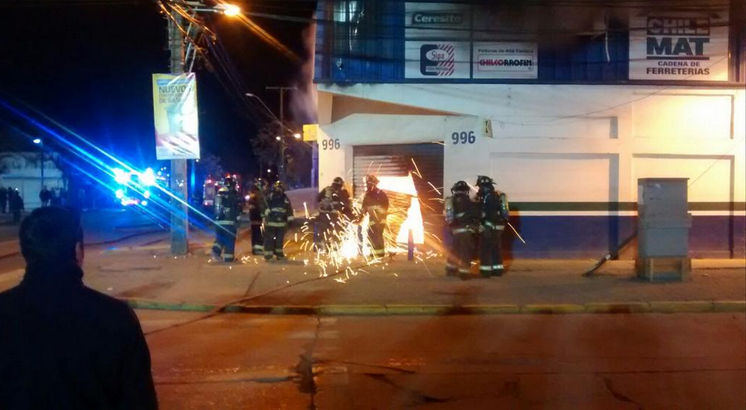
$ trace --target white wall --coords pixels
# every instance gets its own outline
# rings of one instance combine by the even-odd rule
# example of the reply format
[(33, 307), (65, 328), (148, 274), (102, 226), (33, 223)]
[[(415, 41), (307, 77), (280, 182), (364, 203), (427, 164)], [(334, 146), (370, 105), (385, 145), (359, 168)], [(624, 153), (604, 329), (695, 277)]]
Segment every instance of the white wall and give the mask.
[[(42, 186), (40, 163), (38, 162), (39, 154), (31, 152), (23, 153), (4, 153), (0, 159), (0, 168), (5, 170), (3, 174), (0, 174), (0, 186), (11, 187), (19, 190), (24, 200), (24, 204), (27, 210), (42, 206), (38, 195)], [(44, 160), (44, 176), (43, 185), (50, 189), (64, 187), (64, 182), (62, 172), (49, 160)]]
[[(462, 123), (447, 128), (444, 116), (399, 116), (353, 115), (324, 127), (324, 131), (343, 141), (338, 152), (320, 152), (321, 184), (328, 183), (334, 176), (348, 173), (352, 166), (352, 145), (391, 144), (438, 140), (445, 142), (445, 187), (460, 179), (473, 182), (477, 174), (489, 172), (510, 195), (514, 202), (574, 202), (637, 201), (637, 178), (657, 176), (690, 178), (690, 202), (745, 201), (744, 143), (746, 106), (743, 89), (634, 86), (560, 85), (450, 84), (360, 84), (352, 86), (319, 85), (320, 94), (339, 94), (460, 115)], [(448, 137), (450, 132), (459, 128), (476, 130), (479, 136), (474, 144), (454, 145)], [(494, 138), (487, 138), (480, 132), (479, 117), (492, 119)]]

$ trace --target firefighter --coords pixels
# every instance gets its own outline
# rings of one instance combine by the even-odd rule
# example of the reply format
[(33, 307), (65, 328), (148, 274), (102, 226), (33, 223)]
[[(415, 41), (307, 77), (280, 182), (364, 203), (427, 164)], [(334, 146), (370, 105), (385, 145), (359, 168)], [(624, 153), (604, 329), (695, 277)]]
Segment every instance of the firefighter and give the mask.
[(227, 176), (224, 180), (223, 185), (218, 191), (215, 197), (216, 240), (212, 248), (213, 256), (217, 259), (221, 257), (221, 253), (224, 262), (233, 262), (235, 258), (235, 244), (238, 226), (241, 216), (241, 200), (236, 187), (236, 182), (234, 178)]
[(495, 182), (490, 177), (478, 175), (477, 184), (479, 188), (477, 196), (481, 208), (479, 232), (479, 247), (480, 273), (482, 277), (502, 276), (504, 269), (501, 246), (501, 240), (509, 215), (507, 196), (503, 193), (495, 190), (494, 186)]
[(340, 177), (336, 177), (331, 185), (323, 189), (319, 194), (317, 199), (320, 211), (317, 225), (319, 241), (323, 246), (323, 248), (327, 248), (333, 243), (339, 232), (342, 225), (345, 221), (349, 221), (352, 217), (352, 211), (350, 201), (350, 196), (344, 185), (344, 180)]
[(289, 198), (285, 195), (285, 188), (282, 182), (278, 181), (274, 184), (273, 191), (267, 196), (267, 207), (265, 211), (265, 217), (264, 258), (269, 262), (274, 254), (277, 260), (282, 260), (285, 256), (283, 252), (284, 236), (290, 223), (294, 220), (293, 211)]
[(368, 240), (374, 257), (379, 258), (384, 257), (386, 253), (383, 235), (386, 227), (389, 202), (387, 195), (377, 187), (379, 180), (373, 175), (365, 176), (366, 192), (363, 199), (361, 216), (368, 215), (369, 219), (368, 236)]
[(478, 219), (475, 204), (469, 196), (470, 186), (464, 181), (457, 181), (451, 189), (452, 196), (447, 198), (445, 205), (446, 221), (450, 228), (452, 236), (452, 244), (446, 266), (446, 276), (458, 276), (463, 279), (468, 279), (470, 276), (470, 269), (474, 244), (475, 225), (478, 225)]
[(263, 219), (266, 208), (265, 188), (266, 182), (259, 177), (250, 188), (249, 197), (249, 217), (251, 225), (251, 233), (252, 253), (255, 255), (262, 255), (264, 252), (264, 239), (262, 229)]

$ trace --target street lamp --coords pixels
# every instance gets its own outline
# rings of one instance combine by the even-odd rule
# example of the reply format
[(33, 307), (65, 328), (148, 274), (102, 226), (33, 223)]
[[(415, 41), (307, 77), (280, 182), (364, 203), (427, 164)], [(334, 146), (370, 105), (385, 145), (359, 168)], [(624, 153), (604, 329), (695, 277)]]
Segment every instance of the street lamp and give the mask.
[(297, 133), (293, 134), (293, 137), (298, 140), (302, 139), (301, 138), (301, 134), (300, 133)]
[(219, 10), (223, 14), (230, 17), (234, 17), (240, 14), (241, 14), (241, 10), (239, 6), (231, 4), (226, 3), (222, 3), (215, 6), (215, 9)]
[(40, 150), (40, 189), (43, 189), (44, 183), (44, 155), (43, 140), (40, 138), (36, 138), (32, 140), (33, 143), (39, 146)]
[[(171, 159), (170, 185), (173, 195), (177, 200), (174, 210), (171, 215), (171, 254), (176, 255), (186, 255), (188, 251), (188, 234), (189, 230), (188, 207), (189, 196), (188, 191), (188, 184), (183, 184), (187, 178), (187, 159)], [(180, 27), (184, 18), (179, 12), (172, 14), (164, 3), (160, 3), (162, 11), (166, 14), (168, 22), (168, 43), (171, 56), (171, 73), (177, 75), (184, 73), (187, 69), (191, 72), (191, 65), (186, 65), (191, 53), (197, 54), (190, 37), (185, 54), (184, 43), (185, 35), (191, 37), (192, 25), (198, 25), (194, 19), (194, 14), (189, 20), (189, 27), (185, 28)], [(221, 13), (227, 16), (235, 17), (241, 14), (240, 8), (234, 5), (221, 2), (213, 7), (207, 7), (200, 1), (188, 1), (183, 2), (195, 12), (206, 12)]]

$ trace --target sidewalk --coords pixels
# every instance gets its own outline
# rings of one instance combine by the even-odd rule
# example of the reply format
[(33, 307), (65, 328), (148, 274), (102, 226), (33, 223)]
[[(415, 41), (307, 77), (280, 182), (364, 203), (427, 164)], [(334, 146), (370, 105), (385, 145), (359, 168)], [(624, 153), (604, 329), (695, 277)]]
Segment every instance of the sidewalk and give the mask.
[[(82, 213), (82, 221), (85, 234), (85, 241), (87, 245), (100, 245), (112, 243), (143, 234), (156, 232), (164, 230), (146, 216), (129, 210), (115, 209), (107, 210), (90, 210)], [(0, 259), (19, 254), (18, 239), (18, 225), (8, 224), (0, 225)], [(0, 216), (0, 222), (12, 219)]]
[[(241, 300), (235, 310), (281, 313), (337, 312), (342, 314), (411, 313), (451, 312), (456, 313), (488, 313), (545, 312), (570, 313), (599, 311), (709, 311), (721, 309), (743, 311), (746, 304), (746, 264), (744, 260), (694, 260), (691, 279), (685, 282), (650, 283), (635, 279), (633, 273), (634, 261), (609, 261), (591, 278), (582, 277), (582, 273), (594, 264), (594, 260), (512, 260), (504, 277), (464, 281), (444, 276), (442, 257), (432, 255), (413, 262), (406, 261), (406, 255), (396, 257), (393, 261), (369, 266), (358, 260), (335, 276), (332, 268), (327, 268), (325, 278), (323, 269), (314, 264), (312, 253), (289, 252), (289, 261), (265, 263), (261, 258), (246, 255), (240, 263), (228, 264), (211, 262), (207, 254), (211, 238), (203, 236), (193, 242), (194, 254), (185, 258), (169, 257), (167, 243), (131, 248), (113, 248), (87, 255), (85, 283), (111, 296), (130, 300), (133, 306), (142, 307), (206, 311), (222, 305)], [(13, 286), (22, 278), (22, 270), (0, 275), (0, 291)], [(244, 240), (239, 243), (238, 253), (246, 252), (250, 245)]]

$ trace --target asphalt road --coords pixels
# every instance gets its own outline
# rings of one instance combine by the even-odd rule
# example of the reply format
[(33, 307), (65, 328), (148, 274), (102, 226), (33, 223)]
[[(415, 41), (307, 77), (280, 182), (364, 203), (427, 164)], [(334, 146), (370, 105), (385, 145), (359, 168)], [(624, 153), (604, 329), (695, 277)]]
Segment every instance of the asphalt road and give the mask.
[(153, 358), (153, 370), (162, 409), (530, 409), (746, 409), (746, 314), (534, 315), (419, 317), (336, 317), (225, 315), (181, 326), (168, 328), (200, 316), (192, 313), (138, 311), (146, 333)]

